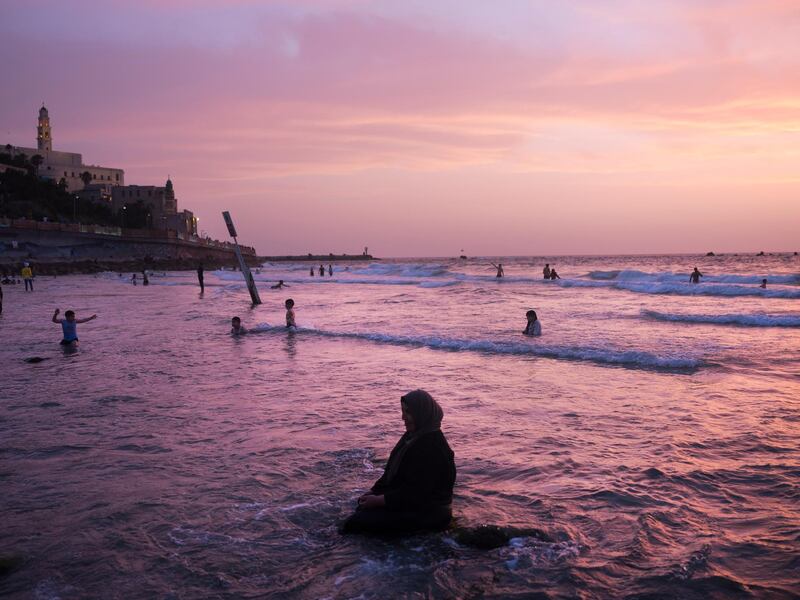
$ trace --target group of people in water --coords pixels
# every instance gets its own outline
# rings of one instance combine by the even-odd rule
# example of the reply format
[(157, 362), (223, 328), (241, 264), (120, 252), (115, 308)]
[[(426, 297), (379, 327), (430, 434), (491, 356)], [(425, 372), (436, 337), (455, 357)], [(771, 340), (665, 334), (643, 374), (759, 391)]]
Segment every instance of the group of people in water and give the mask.
[[(326, 271), (324, 265), (320, 264), (318, 272), (320, 277), (325, 277)], [(327, 270), (328, 276), (333, 277), (333, 269), (330, 263)], [(315, 271), (314, 267), (310, 267), (310, 275), (311, 277), (315, 276)]]
[[(561, 279), (556, 271), (555, 267), (550, 267), (548, 262), (543, 269), (543, 278), (546, 280), (552, 280)], [(502, 263), (496, 264), (492, 262), (491, 264), (496, 270), (496, 278), (503, 278), (505, 275), (504, 269)]]

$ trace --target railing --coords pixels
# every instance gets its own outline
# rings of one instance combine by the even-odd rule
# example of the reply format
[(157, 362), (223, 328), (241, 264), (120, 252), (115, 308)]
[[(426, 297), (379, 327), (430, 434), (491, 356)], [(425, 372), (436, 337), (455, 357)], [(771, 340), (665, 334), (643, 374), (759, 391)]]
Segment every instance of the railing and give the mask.
[[(56, 231), (60, 232), (112, 236), (137, 240), (145, 239), (150, 240), (179, 241), (198, 246), (229, 251), (233, 252), (235, 247), (233, 243), (220, 241), (181, 233), (173, 230), (136, 229), (86, 224), (67, 224), (51, 222), (42, 222), (26, 219), (14, 219), (0, 218), (0, 227), (12, 227), (18, 229), (41, 231)], [(239, 246), (244, 254), (255, 255), (255, 248), (246, 246)]]

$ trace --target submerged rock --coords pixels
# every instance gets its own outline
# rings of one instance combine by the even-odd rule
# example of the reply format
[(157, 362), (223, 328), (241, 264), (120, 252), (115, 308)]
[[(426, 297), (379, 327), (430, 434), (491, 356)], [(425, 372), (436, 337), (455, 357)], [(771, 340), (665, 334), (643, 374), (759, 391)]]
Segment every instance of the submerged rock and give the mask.
[(0, 577), (3, 577), (13, 572), (22, 564), (23, 560), (20, 555), (0, 555)]
[(29, 363), (34, 364), (39, 363), (47, 359), (42, 357), (36, 356), (32, 357), (30, 357), (23, 360), (27, 363)]
[(452, 536), (458, 544), (481, 549), (492, 549), (504, 546), (513, 538), (528, 537), (534, 537), (544, 541), (552, 541), (551, 537), (541, 529), (531, 528), (503, 527), (495, 525), (482, 525), (475, 527), (460, 527), (451, 531)]

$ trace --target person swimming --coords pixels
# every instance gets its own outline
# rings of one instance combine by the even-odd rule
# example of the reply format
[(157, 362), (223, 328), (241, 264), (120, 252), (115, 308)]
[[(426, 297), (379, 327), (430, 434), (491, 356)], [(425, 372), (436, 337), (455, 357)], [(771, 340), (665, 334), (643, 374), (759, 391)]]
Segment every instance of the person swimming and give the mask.
[(760, 288), (765, 289), (767, 288), (767, 279), (765, 278), (761, 281)]
[(698, 284), (700, 280), (700, 277), (702, 277), (702, 273), (701, 273), (696, 266), (693, 271), (690, 275), (689, 280), (691, 283)]
[(552, 280), (561, 279), (556, 270), (554, 266), (551, 270), (550, 275), (550, 280)]
[(342, 526), (342, 533), (408, 533), (420, 530), (442, 530), (448, 527), (452, 518), (451, 506), (456, 475), (454, 454), (441, 430), (443, 410), (429, 393), (418, 389), (401, 397), (401, 414), (406, 430), (391, 452), (383, 474), (367, 493), (358, 498), (356, 511)]
[(234, 316), (231, 321), (232, 328), (230, 333), (233, 335), (242, 335), (248, 331), (241, 325), (241, 320), (239, 316)]
[(291, 287), (286, 284), (284, 284), (283, 280), (278, 280), (280, 281), (276, 284), (271, 286), (271, 289), (281, 289), (285, 287)]
[(536, 313), (533, 309), (526, 312), (527, 322), (524, 332), (523, 330), (523, 335), (536, 336), (541, 336), (541, 325)]

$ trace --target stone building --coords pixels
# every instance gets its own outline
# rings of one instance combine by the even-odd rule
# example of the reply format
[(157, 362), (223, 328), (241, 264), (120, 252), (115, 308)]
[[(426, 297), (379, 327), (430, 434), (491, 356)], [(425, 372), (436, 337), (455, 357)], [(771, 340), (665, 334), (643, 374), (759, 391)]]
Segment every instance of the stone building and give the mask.
[(84, 164), (81, 153), (56, 151), (52, 149), (53, 138), (48, 109), (43, 105), (39, 111), (37, 130), (37, 148), (21, 147), (10, 145), (5, 148), (13, 155), (25, 154), (29, 159), (36, 155), (40, 155), (43, 159), (37, 171), (38, 176), (58, 182), (63, 179), (68, 191), (73, 192), (79, 192), (89, 185), (102, 188), (102, 196), (108, 197), (112, 187), (124, 185), (124, 171), (120, 169)]
[(140, 202), (148, 209), (150, 228), (163, 230), (170, 229), (186, 235), (197, 235), (197, 220), (191, 211), (185, 210), (178, 212), (177, 207), (177, 202), (172, 181), (167, 179), (165, 186), (142, 186), (138, 185), (116, 186), (111, 190), (111, 197), (112, 209), (117, 215), (128, 206), (135, 205)]

